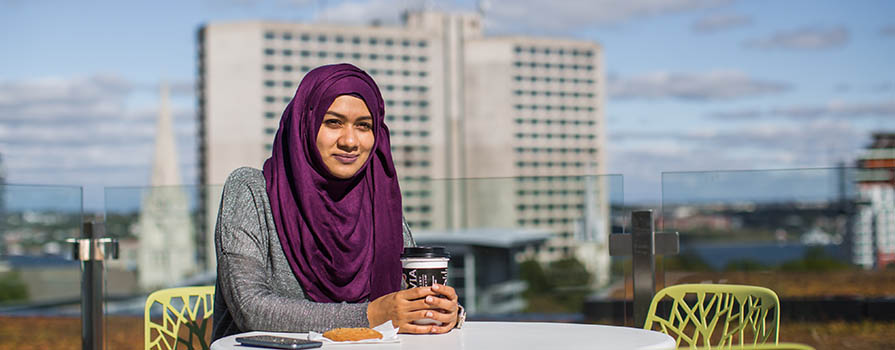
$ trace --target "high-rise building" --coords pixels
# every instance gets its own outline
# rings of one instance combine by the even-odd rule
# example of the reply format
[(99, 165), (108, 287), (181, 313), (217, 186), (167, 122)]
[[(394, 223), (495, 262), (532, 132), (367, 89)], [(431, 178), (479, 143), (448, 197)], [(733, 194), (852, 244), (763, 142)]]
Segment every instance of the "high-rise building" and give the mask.
[(851, 243), (852, 254), (854, 263), (869, 268), (875, 267), (884, 268), (890, 264), (895, 263), (895, 133), (881, 133), (873, 133), (873, 142), (869, 145), (866, 153), (858, 161), (857, 181), (859, 197), (859, 205), (855, 222), (854, 237)]
[[(243, 165), (259, 168), (268, 157), (282, 111), (306, 72), (320, 65), (342, 62), (353, 63), (370, 73), (380, 87), (386, 102), (386, 122), (391, 132), (391, 143), (402, 190), (405, 216), (414, 230), (468, 227), (533, 227), (555, 231), (556, 235), (537, 255), (546, 261), (574, 255), (583, 247), (603, 254), (608, 227), (607, 189), (601, 178), (583, 175), (604, 173), (604, 78), (601, 46), (589, 41), (530, 37), (485, 37), (480, 15), (418, 12), (405, 15), (403, 26), (390, 27), (257, 21), (210, 23), (199, 30), (199, 130), (200, 184), (222, 184), (230, 172)], [(206, 213), (215, 211), (218, 200), (211, 192), (205, 196)], [(209, 233), (215, 220), (212, 214), (205, 220)]]

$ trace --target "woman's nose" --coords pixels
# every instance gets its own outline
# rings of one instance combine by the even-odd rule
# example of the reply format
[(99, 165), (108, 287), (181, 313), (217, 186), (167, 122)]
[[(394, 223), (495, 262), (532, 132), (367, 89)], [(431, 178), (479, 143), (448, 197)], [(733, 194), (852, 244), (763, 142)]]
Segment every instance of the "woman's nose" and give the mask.
[(347, 150), (352, 150), (357, 147), (358, 141), (357, 137), (356, 132), (353, 127), (348, 127), (343, 129), (338, 141), (338, 145), (340, 149)]

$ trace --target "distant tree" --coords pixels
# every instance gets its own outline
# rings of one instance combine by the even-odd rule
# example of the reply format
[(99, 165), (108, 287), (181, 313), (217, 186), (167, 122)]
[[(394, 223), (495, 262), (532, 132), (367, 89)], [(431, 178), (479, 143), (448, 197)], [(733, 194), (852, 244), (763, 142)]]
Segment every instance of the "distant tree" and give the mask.
[(10, 301), (23, 300), (27, 298), (27, 287), (16, 272), (12, 272), (10, 273), (0, 274), (0, 303)]
[(822, 247), (813, 247), (806, 250), (801, 259), (786, 262), (780, 265), (780, 270), (787, 271), (808, 271), (817, 272), (841, 270), (850, 268), (851, 266), (828, 255)]
[(528, 312), (550, 312), (555, 313), (560, 312), (575, 313), (580, 312), (584, 301), (591, 291), (589, 286), (592, 278), (583, 263), (573, 258), (567, 258), (550, 263), (546, 269), (538, 262), (534, 260), (528, 260), (520, 264), (520, 278), (528, 283), (528, 289), (523, 293), (528, 303)]
[(520, 264), (520, 278), (528, 284), (528, 288), (525, 292), (526, 295), (537, 295), (546, 293), (550, 291), (551, 287), (547, 279), (545, 272), (540, 263), (535, 260), (531, 259), (525, 261)]

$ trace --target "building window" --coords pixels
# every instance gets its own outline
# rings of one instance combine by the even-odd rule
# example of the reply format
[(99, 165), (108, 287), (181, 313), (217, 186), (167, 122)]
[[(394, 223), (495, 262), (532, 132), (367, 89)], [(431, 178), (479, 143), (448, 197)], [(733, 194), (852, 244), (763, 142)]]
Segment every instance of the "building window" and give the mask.
[(405, 39), (406, 40), (402, 40), (401, 45), (405, 47), (409, 47), (410, 45), (410, 41)]
[(322, 43), (327, 41), (327, 37), (324, 35), (319, 35), (318, 38), (318, 42), (321, 42)]
[(341, 58), (340, 59), (344, 57), (345, 54), (342, 52), (337, 52), (333, 55), (337, 58)]
[(376, 38), (369, 38), (369, 42), (368, 40), (369, 45), (373, 45), (373, 46), (377, 45), (378, 41)]
[(267, 71), (274, 71), (275, 68), (274, 65), (266, 64), (268, 65), (264, 65), (264, 69)]
[(301, 40), (305, 42), (309, 41), (310, 39), (310, 35), (306, 34), (302, 34), (301, 36)]
[(270, 103), (272, 103), (276, 101), (275, 97), (271, 96), (265, 96), (265, 102)]
[(427, 47), (428, 44), (427, 41), (419, 41), (418, 43), (418, 47), (422, 48)]
[(386, 46), (392, 46), (394, 45), (394, 41), (391, 39), (386, 39), (384, 42)]
[(291, 56), (292, 54), (293, 53), (291, 49), (284, 49), (282, 52), (283, 55), (286, 56)]
[(343, 43), (344, 41), (344, 37), (340, 35), (335, 37), (335, 42), (338, 43)]
[(276, 118), (276, 114), (273, 112), (265, 112), (264, 116), (268, 119), (272, 119)]
[(318, 53), (318, 57), (323, 58), (327, 57), (327, 52), (323, 51), (319, 51)]
[(265, 128), (265, 132), (267, 135), (271, 135), (275, 134), (276, 130), (275, 128)]
[(294, 69), (293, 68), (291, 65), (285, 65), (282, 67), (283, 71), (290, 72)]
[(352, 37), (352, 43), (356, 45), (357, 45), (361, 43), (361, 39), (358, 37)]
[(270, 48), (266, 48), (264, 51), (265, 55), (269, 55), (267, 56), (273, 55), (275, 54), (275, 50)]
[(285, 103), (289, 103), (291, 101), (291, 97), (286, 96), (282, 98), (282, 101)]
[(268, 80), (264, 82), (264, 85), (268, 87), (272, 87), (275, 86), (275, 82), (271, 80)]
[(274, 39), (275, 37), (274, 33), (272, 32), (265, 32), (264, 37), (265, 39), (270, 40)]

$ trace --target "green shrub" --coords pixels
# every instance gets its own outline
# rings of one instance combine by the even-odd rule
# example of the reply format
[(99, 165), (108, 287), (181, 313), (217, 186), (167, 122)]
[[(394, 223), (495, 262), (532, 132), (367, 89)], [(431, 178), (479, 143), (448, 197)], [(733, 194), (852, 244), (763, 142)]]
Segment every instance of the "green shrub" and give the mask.
[(27, 287), (21, 279), (17, 272), (12, 272), (10, 273), (0, 274), (0, 303), (27, 299)]

